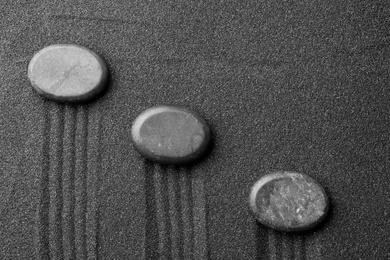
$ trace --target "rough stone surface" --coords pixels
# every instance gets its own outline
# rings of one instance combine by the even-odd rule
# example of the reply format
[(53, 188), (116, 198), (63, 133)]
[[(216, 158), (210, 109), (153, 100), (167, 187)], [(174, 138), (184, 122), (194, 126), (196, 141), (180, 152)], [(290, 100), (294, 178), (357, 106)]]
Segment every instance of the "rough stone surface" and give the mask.
[(136, 149), (143, 155), (149, 159), (157, 162), (171, 164), (179, 164), (188, 163), (196, 160), (204, 154), (210, 142), (210, 132), (205, 120), (201, 118), (198, 114), (186, 108), (169, 106), (159, 106), (147, 110), (140, 114), (133, 123), (132, 134), (133, 142)]
[(323, 188), (313, 179), (309, 176), (297, 173), (285, 172), (278, 172), (263, 177), (253, 186), (250, 204), (257, 218), (262, 224), (281, 231), (301, 231), (310, 229), (320, 223), (326, 215), (328, 208), (328, 198)]
[(84, 47), (72, 44), (55, 44), (44, 48), (36, 53), (30, 62), (28, 70), (28, 76), (32, 85), (38, 93), (50, 99), (58, 101), (67, 101), (69, 102), (86, 101), (94, 98), (101, 93), (107, 81), (107, 68), (102, 58), (90, 50)]

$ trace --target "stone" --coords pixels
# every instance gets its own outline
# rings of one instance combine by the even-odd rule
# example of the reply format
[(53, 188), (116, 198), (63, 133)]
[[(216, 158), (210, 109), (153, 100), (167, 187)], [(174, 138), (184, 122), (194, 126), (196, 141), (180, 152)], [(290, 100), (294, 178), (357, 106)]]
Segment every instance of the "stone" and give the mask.
[(34, 89), (41, 95), (49, 99), (61, 102), (82, 102), (91, 100), (98, 96), (104, 89), (106, 85), (108, 76), (108, 69), (103, 59), (96, 53), (84, 47), (73, 44), (56, 44), (45, 47), (35, 54), (31, 60), (28, 67), (28, 77)]
[(209, 127), (204, 119), (197, 113), (187, 108), (175, 106), (157, 106), (146, 110), (139, 115), (133, 123), (132, 130), (132, 138), (134, 146), (143, 156), (152, 161), (164, 164), (173, 164), (177, 165), (191, 163), (202, 157), (207, 151), (211, 139)]
[(329, 199), (323, 187), (318, 182), (308, 175), (292, 172), (276, 172), (261, 177), (252, 187), (249, 200), (250, 207), (257, 220), (264, 225), (279, 231), (289, 232), (292, 231), (306, 231), (313, 228), (323, 221), (328, 211), (329, 205)]

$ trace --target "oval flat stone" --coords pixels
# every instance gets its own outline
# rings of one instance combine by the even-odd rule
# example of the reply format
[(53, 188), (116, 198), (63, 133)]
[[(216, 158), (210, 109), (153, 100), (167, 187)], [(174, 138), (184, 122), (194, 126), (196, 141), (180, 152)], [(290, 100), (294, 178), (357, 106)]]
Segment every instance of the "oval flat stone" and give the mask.
[(168, 106), (157, 106), (146, 110), (139, 115), (135, 120), (132, 127), (132, 138), (135, 148), (145, 157), (153, 161), (166, 164), (183, 164), (193, 162), (202, 156), (206, 151), (210, 142), (210, 130), (205, 120), (199, 115), (193, 111), (184, 107)]
[(29, 64), (28, 71), (28, 76), (34, 89), (40, 94), (45, 97), (56, 101), (67, 102), (80, 102), (87, 101), (94, 98), (102, 92), (107, 82), (108, 72), (106, 64), (100, 56), (94, 52), (84, 47), (73, 44), (55, 44), (44, 48), (35, 54)]
[(291, 172), (276, 172), (262, 177), (252, 187), (249, 200), (250, 206), (257, 220), (264, 225), (279, 231), (305, 231), (315, 227), (325, 218), (329, 207), (329, 201), (325, 191), (319, 183), (309, 176), (303, 174)]

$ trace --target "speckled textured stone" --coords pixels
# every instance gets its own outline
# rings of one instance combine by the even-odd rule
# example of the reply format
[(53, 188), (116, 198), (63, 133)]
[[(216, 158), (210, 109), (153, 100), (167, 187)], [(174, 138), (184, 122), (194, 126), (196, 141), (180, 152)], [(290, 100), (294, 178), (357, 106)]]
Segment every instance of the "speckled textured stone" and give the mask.
[(326, 216), (329, 206), (329, 201), (323, 188), (311, 177), (303, 174), (291, 172), (277, 172), (261, 177), (252, 188), (250, 196), (250, 205), (253, 212), (257, 219), (263, 224), (274, 229), (281, 231), (303, 231), (311, 229), (320, 223)]
[(203, 156), (209, 146), (211, 137), (209, 128), (205, 120), (195, 112), (183, 107), (167, 106), (159, 106), (148, 109), (139, 115), (134, 121), (132, 129), (132, 137), (135, 148), (143, 155), (150, 160), (167, 164), (183, 164), (192, 162)]
[(87, 101), (94, 98), (102, 92), (107, 82), (107, 77), (108, 73), (106, 65), (102, 58), (94, 52), (84, 47), (73, 44), (54, 44), (46, 47), (36, 53), (30, 62), (28, 69), (28, 76), (32, 85), (39, 94), (46, 97), (57, 101), (78, 102)]

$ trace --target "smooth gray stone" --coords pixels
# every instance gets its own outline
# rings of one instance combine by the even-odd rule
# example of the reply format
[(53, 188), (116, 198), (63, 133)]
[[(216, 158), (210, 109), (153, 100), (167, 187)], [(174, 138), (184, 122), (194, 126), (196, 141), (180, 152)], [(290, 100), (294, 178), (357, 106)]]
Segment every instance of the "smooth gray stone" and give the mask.
[(79, 102), (88, 101), (98, 96), (106, 86), (108, 74), (108, 69), (103, 59), (96, 53), (84, 47), (73, 44), (57, 44), (48, 46), (37, 52), (29, 63), (28, 72), (28, 76), (32, 85), (37, 92), (43, 96), (49, 99), (62, 102)]

